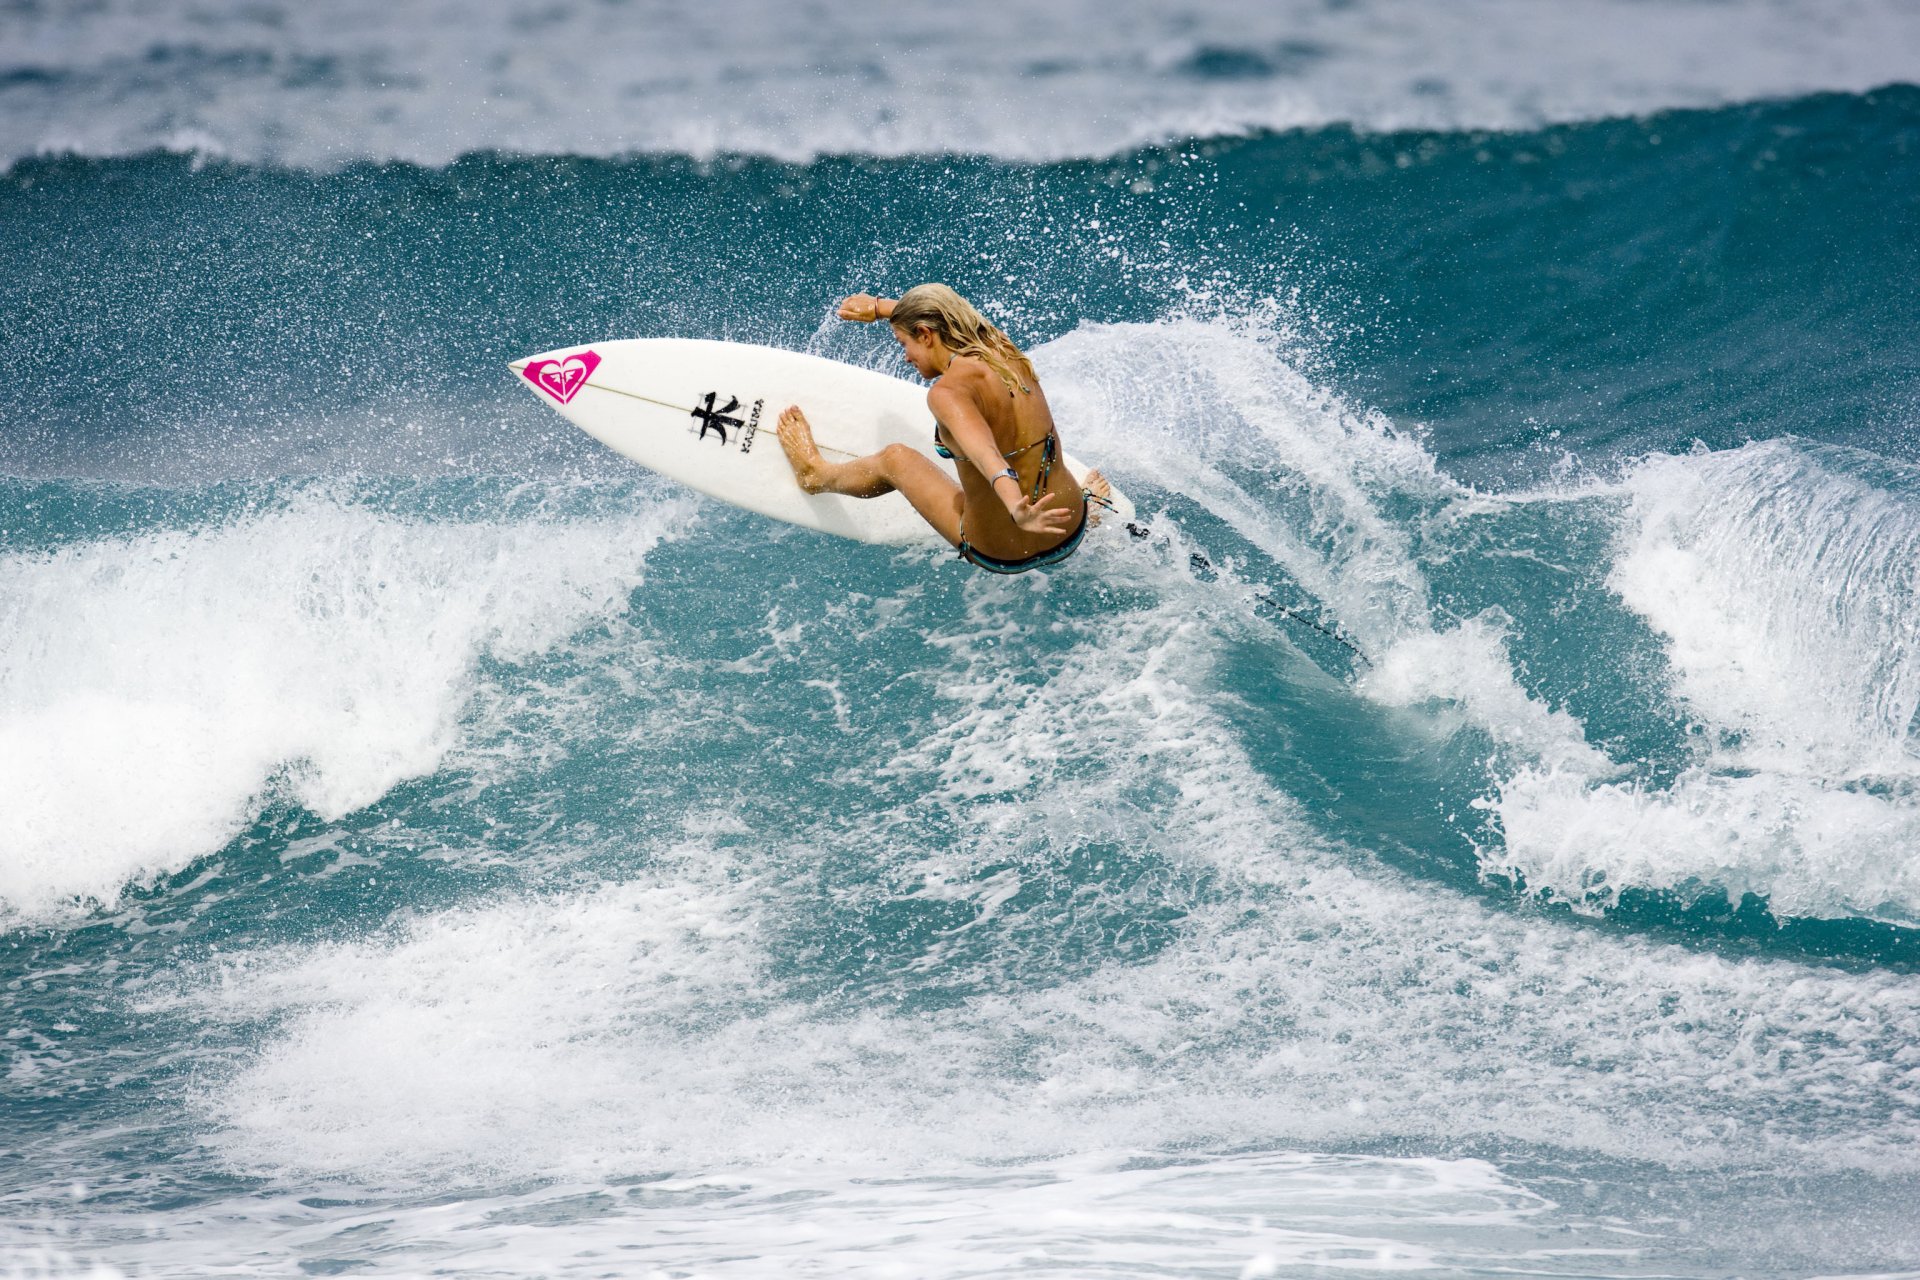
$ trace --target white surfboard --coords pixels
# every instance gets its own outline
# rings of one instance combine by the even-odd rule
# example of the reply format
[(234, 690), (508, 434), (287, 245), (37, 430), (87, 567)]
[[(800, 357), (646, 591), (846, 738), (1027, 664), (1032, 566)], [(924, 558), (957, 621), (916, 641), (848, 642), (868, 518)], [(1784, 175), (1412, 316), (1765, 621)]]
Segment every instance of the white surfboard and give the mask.
[[(862, 456), (898, 441), (931, 456), (933, 426), (924, 386), (825, 358), (768, 347), (697, 339), (628, 339), (562, 348), (511, 363), (519, 380), (568, 419), (618, 453), (717, 499), (782, 521), (873, 544), (939, 543), (939, 537), (899, 493), (866, 500), (801, 492), (775, 434), (778, 415), (791, 403), (805, 411), (818, 445), (829, 460)], [(1132, 505), (1115, 490), (1116, 526), (1133, 515)], [(1069, 455), (1065, 462), (1077, 477), (1086, 467)]]

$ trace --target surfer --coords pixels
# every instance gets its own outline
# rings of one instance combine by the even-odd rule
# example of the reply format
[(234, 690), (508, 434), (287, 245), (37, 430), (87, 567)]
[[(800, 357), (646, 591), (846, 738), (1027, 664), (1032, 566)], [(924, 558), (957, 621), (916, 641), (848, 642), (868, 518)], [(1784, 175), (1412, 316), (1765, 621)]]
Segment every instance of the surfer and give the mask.
[(958, 484), (921, 451), (898, 443), (873, 454), (837, 463), (822, 457), (802, 410), (792, 405), (781, 414), (777, 433), (803, 491), (872, 498), (897, 490), (970, 563), (996, 573), (1015, 574), (1066, 560), (1095, 521), (1089, 503), (1104, 503), (1111, 487), (1096, 469), (1087, 471), (1084, 485), (1069, 472), (1046, 398), (1027, 356), (956, 291), (942, 284), (922, 284), (894, 300), (858, 293), (840, 302), (838, 316), (853, 323), (887, 320), (909, 363), (932, 383), (927, 400), (936, 422), (933, 448), (957, 463)]

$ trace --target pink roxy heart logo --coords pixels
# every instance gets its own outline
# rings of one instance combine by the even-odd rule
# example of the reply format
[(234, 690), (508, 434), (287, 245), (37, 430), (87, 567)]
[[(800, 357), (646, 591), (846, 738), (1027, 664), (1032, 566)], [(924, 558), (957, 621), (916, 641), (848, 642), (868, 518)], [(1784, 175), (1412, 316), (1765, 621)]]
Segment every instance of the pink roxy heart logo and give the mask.
[(533, 384), (563, 405), (568, 403), (586, 383), (602, 359), (595, 351), (588, 350), (578, 354), (556, 359), (548, 359), (531, 362), (521, 371)]

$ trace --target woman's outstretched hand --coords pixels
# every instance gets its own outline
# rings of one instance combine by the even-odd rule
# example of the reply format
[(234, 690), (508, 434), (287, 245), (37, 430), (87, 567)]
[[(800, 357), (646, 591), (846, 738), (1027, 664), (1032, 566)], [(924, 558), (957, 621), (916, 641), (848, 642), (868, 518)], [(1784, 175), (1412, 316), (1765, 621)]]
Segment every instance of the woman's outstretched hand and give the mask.
[(844, 298), (839, 305), (837, 314), (840, 319), (853, 322), (873, 322), (879, 319), (878, 305), (879, 299), (866, 293), (857, 293)]
[(1069, 508), (1059, 504), (1058, 495), (1046, 492), (1036, 501), (1023, 496), (1009, 506), (1009, 512), (1017, 526), (1025, 532), (1037, 534), (1066, 534), (1072, 525), (1072, 514)]

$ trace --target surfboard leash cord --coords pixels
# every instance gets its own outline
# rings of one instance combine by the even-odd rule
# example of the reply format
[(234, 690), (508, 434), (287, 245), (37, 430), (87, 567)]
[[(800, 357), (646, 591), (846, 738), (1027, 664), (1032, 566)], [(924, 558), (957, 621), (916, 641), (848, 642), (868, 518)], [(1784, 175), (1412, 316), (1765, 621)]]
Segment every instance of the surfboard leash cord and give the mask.
[[(1334, 629), (1296, 608), (1280, 603), (1265, 586), (1255, 586), (1252, 591), (1256, 609), (1273, 614), (1306, 627), (1333, 641), (1345, 649), (1364, 665), (1370, 668), (1374, 665), (1371, 660), (1357, 645)], [(1189, 566), (1197, 572), (1211, 575), (1217, 572), (1209, 558), (1196, 552), (1189, 554)], [(1134, 522), (1128, 522), (1125, 527), (1130, 535), (1137, 539), (1151, 537), (1150, 527)]]

